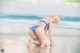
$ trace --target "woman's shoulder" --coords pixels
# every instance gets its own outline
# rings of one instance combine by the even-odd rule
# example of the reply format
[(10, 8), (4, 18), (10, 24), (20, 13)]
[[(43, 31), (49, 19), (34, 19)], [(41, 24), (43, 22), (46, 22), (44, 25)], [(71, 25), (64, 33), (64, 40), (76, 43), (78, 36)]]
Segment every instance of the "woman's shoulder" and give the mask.
[(43, 20), (49, 23), (49, 21), (50, 23), (52, 19), (51, 18), (51, 17), (45, 17), (41, 20)]
[(52, 19), (51, 17), (47, 17), (47, 19), (50, 23)]

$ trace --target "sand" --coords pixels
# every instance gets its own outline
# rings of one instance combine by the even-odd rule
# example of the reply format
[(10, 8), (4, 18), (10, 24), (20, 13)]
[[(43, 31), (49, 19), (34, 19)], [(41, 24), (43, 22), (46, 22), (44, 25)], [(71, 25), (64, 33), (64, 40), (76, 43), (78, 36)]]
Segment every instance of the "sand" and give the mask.
[[(7, 53), (80, 53), (80, 30), (74, 29), (70, 29), (66, 28), (68, 29), (62, 28), (58, 28), (54, 29), (53, 27), (53, 35), (54, 47), (50, 47), (49, 45), (50, 41), (49, 43), (49, 39), (47, 36), (46, 38), (48, 46), (49, 47), (47, 47), (43, 49), (39, 47), (37, 47), (33, 44), (30, 48), (28, 47), (27, 46), (27, 42), (29, 38), (28, 31), (30, 25), (26, 23), (10, 23), (12, 22), (8, 23), (1, 22), (0, 25), (0, 53), (4, 53), (2, 52)], [(3, 48), (4, 51), (2, 51)]]
[[(48, 46), (45, 48), (43, 48), (43, 49), (38, 46), (35, 46), (34, 43), (31, 47), (27, 47), (27, 43), (29, 36), (27, 35), (15, 35), (11, 34), (13, 35), (0, 35), (0, 49), (4, 49), (4, 53), (80, 53), (80, 37), (63, 37), (53, 36), (54, 46), (52, 47), (49, 46), (50, 41), (49, 43), (49, 39), (47, 36), (46, 38)], [(2, 53), (1, 51), (0, 53)]]
[[(6, 34), (4, 35), (9, 34), (16, 34), (20, 35), (23, 34), (21, 35), (26, 34), (24, 35), (28, 34), (29, 29), (31, 25), (31, 24), (23, 22), (19, 22), (21, 23), (17, 22), (18, 23), (13, 22), (1, 22), (0, 25), (0, 33), (1, 35)], [(52, 32), (53, 30), (53, 36), (72, 36), (77, 37), (75, 36), (80, 37), (80, 30), (67, 28), (57, 28), (53, 27)]]

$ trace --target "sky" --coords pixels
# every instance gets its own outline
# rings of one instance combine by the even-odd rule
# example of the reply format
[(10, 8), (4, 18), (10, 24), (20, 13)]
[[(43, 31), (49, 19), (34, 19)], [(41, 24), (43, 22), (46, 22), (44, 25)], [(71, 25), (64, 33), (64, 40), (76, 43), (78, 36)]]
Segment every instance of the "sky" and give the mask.
[(66, 0), (0, 0), (0, 13), (13, 14), (18, 14), (25, 15), (29, 14), (42, 15), (49, 15), (58, 14), (68, 16), (80, 16), (80, 3), (74, 3), (66, 2)]

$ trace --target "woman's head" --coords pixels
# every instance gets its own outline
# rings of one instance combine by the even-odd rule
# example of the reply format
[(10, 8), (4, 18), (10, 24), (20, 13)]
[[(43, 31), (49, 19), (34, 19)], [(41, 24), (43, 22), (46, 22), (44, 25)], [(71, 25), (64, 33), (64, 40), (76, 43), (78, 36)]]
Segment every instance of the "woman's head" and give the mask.
[(58, 15), (54, 15), (53, 17), (52, 15), (52, 20), (54, 24), (58, 24), (60, 21), (60, 16)]

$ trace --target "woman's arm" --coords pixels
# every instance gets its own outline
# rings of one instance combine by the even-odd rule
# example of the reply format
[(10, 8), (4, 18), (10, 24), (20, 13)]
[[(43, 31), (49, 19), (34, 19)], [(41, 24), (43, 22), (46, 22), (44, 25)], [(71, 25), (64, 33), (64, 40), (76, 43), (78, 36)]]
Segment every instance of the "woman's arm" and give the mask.
[(50, 45), (52, 46), (53, 45), (53, 41), (52, 38), (53, 40), (52, 35), (52, 19), (49, 24), (49, 28), (48, 32), (50, 40)]

